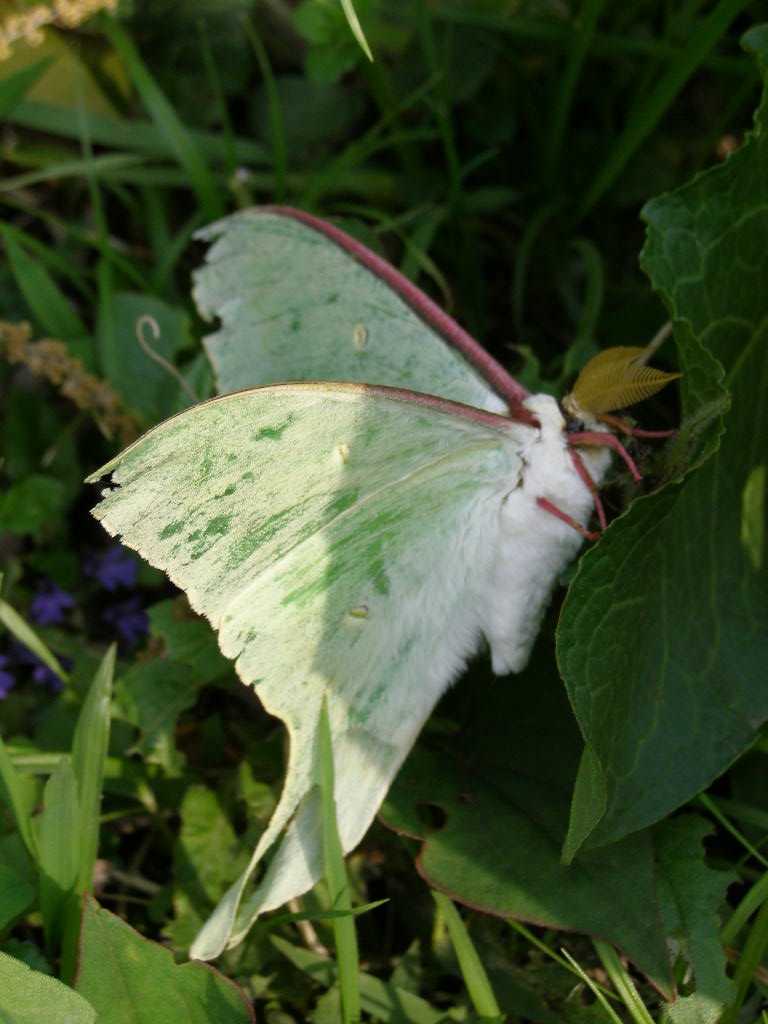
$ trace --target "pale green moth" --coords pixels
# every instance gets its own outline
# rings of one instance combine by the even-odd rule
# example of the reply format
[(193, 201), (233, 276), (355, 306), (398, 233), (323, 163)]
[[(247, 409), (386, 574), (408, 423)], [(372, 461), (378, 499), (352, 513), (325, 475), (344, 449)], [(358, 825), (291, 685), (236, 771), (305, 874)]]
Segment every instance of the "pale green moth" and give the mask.
[[(95, 513), (107, 529), (168, 574), (218, 631), (220, 648), (290, 734), (290, 756), (282, 797), (245, 873), (231, 888), (192, 946), (191, 956), (208, 959), (241, 940), (256, 917), (309, 889), (322, 873), (318, 726), (323, 699), (327, 698), (334, 754), (339, 828), (345, 853), (360, 841), (431, 709), (485, 637), (497, 674), (524, 667), (555, 581), (581, 545), (602, 478), (614, 447), (633, 465), (613, 434), (588, 408), (591, 391), (600, 392), (600, 412), (613, 407), (599, 379), (573, 391), (568, 417), (550, 395), (529, 395), (475, 341), (393, 268), (342, 232), (308, 215), (284, 207), (243, 211), (204, 230), (202, 237), (216, 240), (196, 277), (195, 298), (203, 315), (219, 317), (222, 327), (205, 341), (222, 393), (252, 387), (193, 407), (152, 430), (89, 479), (112, 475)], [(616, 393), (637, 401), (660, 386), (632, 349), (610, 362)], [(246, 896), (246, 885), (264, 854), (279, 840), (267, 872)]]

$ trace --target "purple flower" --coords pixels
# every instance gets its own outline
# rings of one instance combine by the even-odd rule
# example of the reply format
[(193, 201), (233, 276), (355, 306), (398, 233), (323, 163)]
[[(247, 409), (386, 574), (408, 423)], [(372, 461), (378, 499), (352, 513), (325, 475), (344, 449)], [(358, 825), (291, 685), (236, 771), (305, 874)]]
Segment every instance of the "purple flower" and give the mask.
[[(31, 651), (23, 644), (15, 639), (10, 640), (10, 662), (21, 667), (31, 668), (31, 678), (37, 685), (45, 685), (55, 692), (59, 692), (63, 687), (63, 681), (50, 669)], [(73, 663), (72, 659), (63, 655), (58, 657), (58, 661), (65, 670), (69, 671)]]
[(51, 581), (44, 581), (38, 588), (37, 592), (30, 605), (29, 616), (32, 621), (41, 625), (61, 625), (65, 619), (65, 613), (74, 606), (74, 601), (71, 596)]
[[(36, 658), (32, 674), (32, 679), (38, 685), (46, 685), (54, 692), (60, 692), (63, 688), (64, 684), (61, 678), (43, 663)], [(66, 671), (71, 667), (72, 663), (71, 659), (63, 657), (58, 660)]]
[(15, 684), (16, 681), (14, 675), (5, 668), (11, 663), (9, 658), (5, 655), (0, 655), (0, 700), (4, 699), (10, 690)]
[(102, 614), (102, 619), (116, 628), (122, 640), (129, 645), (147, 636), (149, 629), (149, 618), (143, 608), (140, 596), (135, 595), (106, 609)]
[(126, 551), (122, 545), (116, 544), (105, 552), (93, 555), (85, 561), (83, 568), (85, 574), (95, 579), (107, 590), (113, 591), (121, 587), (130, 587), (136, 583), (137, 571), (137, 562)]

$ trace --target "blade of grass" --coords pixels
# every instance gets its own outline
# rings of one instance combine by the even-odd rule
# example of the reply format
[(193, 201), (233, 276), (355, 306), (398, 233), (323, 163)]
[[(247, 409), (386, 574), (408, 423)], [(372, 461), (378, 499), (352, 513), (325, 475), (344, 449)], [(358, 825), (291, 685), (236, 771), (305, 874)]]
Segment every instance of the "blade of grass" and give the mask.
[(341, 5), (350, 28), (356, 40), (369, 61), (372, 63), (374, 59), (353, 4), (351, 0), (341, 0)]
[(145, 157), (129, 154), (111, 153), (89, 158), (80, 158), (47, 163), (43, 167), (6, 178), (0, 183), (0, 191), (7, 193), (20, 190), (47, 181), (57, 181), (67, 178), (78, 178), (91, 175), (95, 178), (106, 177), (108, 173), (147, 163)]
[(0, 234), (3, 239), (11, 271), (15, 281), (27, 304), (32, 315), (42, 328), (55, 337), (66, 339), (88, 336), (87, 328), (45, 268), (40, 262), (31, 258), (12, 232), (5, 230), (5, 226), (0, 222)]
[[(323, 833), (323, 845), (326, 877), (333, 909), (351, 911), (349, 886), (337, 824), (333, 754), (327, 704), (324, 700), (320, 721), (321, 741)], [(334, 920), (333, 924), (344, 1024), (353, 1024), (360, 1019), (359, 968), (357, 941), (354, 920), (350, 915)]]
[(17, 829), (30, 855), (37, 862), (39, 854), (36, 834), (32, 826), (31, 819), (26, 807), (19, 778), (2, 738), (0, 738), (0, 787), (4, 792), (7, 805), (10, 810)]
[(40, 817), (39, 840), (39, 863), (40, 867), (39, 900), (48, 953), (55, 955), (64, 932), (67, 917), (77, 905), (75, 889), (78, 871), (79, 847), (79, 817), (77, 784), (68, 758), (62, 757), (45, 786), (43, 796), (44, 807)]
[(591, 990), (603, 1008), (613, 1024), (622, 1024), (621, 1019), (610, 1005), (598, 986), (586, 973), (566, 949), (562, 947), (561, 952), (571, 965), (574, 971)]
[(734, 910), (731, 916), (722, 928), (720, 934), (721, 941), (724, 947), (732, 945), (741, 929), (752, 915), (764, 902), (768, 901), (768, 872), (766, 872), (751, 887)]
[[(421, 997), (361, 971), (360, 979), (361, 1007), (377, 1021), (394, 1024), (443, 1024), (452, 1018), (443, 1011), (437, 1010)], [(337, 976), (336, 965), (330, 959), (310, 950), (292, 944), (277, 936), (270, 936), (271, 944), (296, 967), (324, 988), (331, 988)]]
[(203, 17), (199, 17), (196, 23), (203, 61), (207, 76), (218, 107), (221, 124), (221, 133), (223, 144), (224, 161), (228, 176), (234, 174), (238, 164), (234, 133), (219, 75), (209, 42), (205, 21)]
[(158, 256), (152, 276), (152, 283), (156, 292), (161, 295), (166, 290), (170, 278), (179, 260), (187, 248), (195, 232), (201, 225), (204, 219), (200, 211), (195, 211), (169, 240), (162, 250), (156, 250)]
[(97, 271), (98, 299), (96, 321), (96, 338), (98, 349), (99, 368), (103, 376), (114, 386), (119, 387), (120, 381), (118, 344), (115, 327), (115, 319), (112, 313), (114, 301), (114, 284), (112, 266), (104, 259), (98, 261)]
[[(572, 37), (572, 30), (562, 17), (550, 17), (528, 18), (521, 16), (502, 16), (486, 13), (472, 5), (435, 5), (433, 12), (435, 19), (487, 29), (524, 42), (538, 42), (561, 48), (567, 47)], [(655, 59), (659, 57), (670, 63), (676, 62), (684, 51), (682, 47), (654, 38), (645, 38), (637, 33), (625, 33), (601, 31), (593, 33), (592, 50), (595, 54), (624, 62), (625, 57), (633, 55)], [(745, 64), (739, 57), (710, 55), (702, 63), (711, 70), (741, 78), (745, 76)]]
[[(130, 121), (104, 115), (89, 113), (88, 118), (89, 131), (93, 144), (155, 157), (166, 157), (175, 155), (168, 138), (161, 127), (150, 121), (140, 120)], [(7, 118), (12, 123), (60, 137), (76, 139), (79, 133), (76, 112), (54, 104), (25, 100)], [(218, 133), (186, 129), (197, 150), (205, 160), (213, 163), (227, 165), (226, 140)], [(233, 140), (237, 162), (269, 167), (271, 158), (266, 148), (253, 140), (235, 136)]]
[(617, 178), (638, 148), (656, 126), (693, 73), (703, 62), (735, 18), (748, 5), (748, 0), (722, 0), (699, 24), (686, 45), (641, 106), (627, 123), (618, 141), (600, 167), (577, 211), (576, 220), (581, 220), (592, 208)]
[(569, 382), (572, 375), (582, 367), (597, 352), (596, 333), (602, 307), (604, 291), (604, 271), (603, 262), (599, 252), (595, 245), (587, 239), (579, 238), (572, 241), (572, 247), (580, 256), (584, 270), (585, 282), (583, 299), (572, 342), (565, 354), (560, 380), (562, 386)]
[(274, 195), (278, 203), (284, 198), (286, 191), (287, 169), (287, 152), (283, 116), (280, 98), (276, 82), (266, 50), (250, 19), (244, 16), (240, 19), (244, 30), (255, 53), (266, 91), (274, 157), (275, 180)]
[(22, 69), (0, 83), (0, 119), (5, 120), (12, 113), (14, 109), (23, 99), (31, 88), (53, 61), (54, 57), (47, 57), (35, 63)]
[(301, 921), (317, 922), (322, 921), (330, 921), (343, 917), (356, 917), (369, 912), (387, 903), (389, 899), (382, 899), (367, 904), (343, 910), (322, 910), (294, 912), (276, 915), (257, 922), (256, 929), (268, 931), (279, 925)]
[(518, 249), (514, 265), (512, 292), (513, 318), (517, 340), (521, 342), (524, 329), (524, 310), (527, 276), (532, 250), (547, 221), (558, 209), (561, 204), (561, 200), (552, 200), (539, 208), (530, 220), (523, 233)]
[(465, 926), (452, 900), (442, 893), (432, 889), (432, 895), (447, 927), (471, 1001), (480, 1019), (487, 1022), (501, 1022), (501, 1013), (486, 973)]
[[(311, 208), (326, 192), (338, 191), (338, 182), (344, 180), (349, 167), (366, 160), (382, 149), (397, 149), (402, 144), (413, 141), (432, 141), (435, 137), (434, 129), (418, 129), (399, 134), (387, 134), (389, 128), (398, 118), (422, 100), (434, 85), (434, 80), (430, 78), (412, 92), (384, 115), (361, 137), (348, 144), (337, 157), (327, 163), (321, 172), (308, 177), (304, 192), (300, 199), (300, 206)], [(384, 190), (372, 187), (365, 191), (361, 191), (368, 203), (376, 194)], [(397, 193), (395, 182), (391, 179), (392, 196)], [(344, 191), (351, 191), (348, 186)]]
[(583, 13), (579, 17), (568, 48), (568, 57), (565, 69), (559, 80), (559, 89), (552, 116), (544, 157), (544, 172), (551, 178), (554, 174), (556, 166), (561, 156), (562, 144), (572, 105), (579, 76), (594, 36), (597, 22), (603, 10), (604, 0), (585, 0)]
[(638, 1024), (656, 1024), (639, 995), (632, 979), (622, 964), (617, 952), (611, 945), (600, 940), (593, 939), (593, 945), (607, 974), (628, 1011), (632, 1019)]
[(734, 1002), (726, 1009), (721, 1018), (720, 1024), (734, 1024), (742, 1007), (756, 969), (760, 965), (768, 945), (768, 899), (762, 905), (748, 934), (740, 955), (733, 977), (737, 993)]
[(711, 798), (705, 793), (700, 793), (698, 799), (699, 803), (721, 824), (734, 836), (737, 840), (764, 868), (768, 868), (768, 861), (747, 838), (741, 831), (736, 828), (722, 812)]
[[(91, 232), (82, 229), (47, 210), (32, 208), (8, 196), (0, 195), (0, 203), (24, 213), (26, 217), (38, 219), (56, 229), (56, 233), (61, 235), (63, 241), (67, 240), (67, 235), (78, 242), (96, 250), (102, 257), (110, 262), (142, 291), (152, 291), (152, 282), (129, 259), (116, 250), (114, 242), (108, 239), (104, 242), (94, 237)], [(58, 253), (35, 238), (6, 223), (2, 230), (13, 235), (28, 249), (35, 253), (52, 267), (58, 275), (65, 277), (77, 287), (91, 307), (96, 302), (95, 293), (89, 282), (85, 280), (85, 273), (91, 274), (90, 268), (69, 265)]]
[[(341, 188), (340, 184), (353, 166), (362, 163), (382, 151), (397, 147), (400, 143), (421, 142), (432, 142), (438, 136), (433, 128), (418, 128), (408, 131), (401, 135), (391, 135), (383, 139), (378, 138), (381, 126), (377, 125), (371, 132), (349, 144), (336, 158), (323, 167), (322, 171), (299, 179), (303, 184), (304, 191), (301, 197), (301, 206), (310, 208), (316, 205), (326, 193), (352, 191), (348, 188)], [(396, 181), (388, 175), (381, 178), (382, 184), (386, 181), (387, 189), (377, 189), (374, 182), (368, 190), (358, 190), (369, 200), (377, 195), (384, 195), (388, 192), (394, 197), (397, 193)], [(296, 183), (299, 189), (303, 185)]]
[[(509, 925), (530, 943), (564, 969), (580, 978), (583, 976), (574, 968), (571, 962), (558, 954), (548, 946), (524, 925), (520, 922), (513, 919), (506, 919)], [(596, 987), (608, 998), (618, 1000), (617, 994), (610, 989), (595, 982)]]
[(99, 24), (112, 46), (122, 59), (146, 108), (159, 128), (166, 133), (170, 147), (189, 177), (189, 182), (208, 218), (216, 219), (225, 213), (222, 197), (202, 154), (158, 84), (141, 59), (132, 41), (115, 20), (105, 15), (99, 15)]
[(72, 766), (78, 786), (79, 802), (79, 829), (80, 843), (77, 887), (79, 892), (92, 889), (93, 869), (98, 850), (99, 830), (99, 819), (105, 763), (109, 741), (110, 725), (110, 704), (117, 647), (113, 644), (108, 650), (95, 674), (78, 719), (73, 739), (72, 752)]
[(6, 627), (12, 634), (65, 683), (68, 683), (68, 675), (44, 642), (11, 605), (3, 599), (0, 599), (0, 623)]
[[(94, 300), (94, 292), (85, 280), (82, 268), (73, 266), (55, 250), (35, 237), (5, 221), (2, 228), (3, 233), (13, 238), (62, 277), (66, 278), (74, 287), (78, 289), (86, 300), (92, 304)], [(66, 222), (56, 217), (49, 218), (45, 211), (29, 209), (27, 205), (19, 203), (6, 197), (0, 197), (0, 202), (19, 210), (28, 217), (39, 217), (46, 221), (50, 219), (57, 227), (66, 228)]]
[(420, 0), (416, 5), (416, 26), (425, 60), (426, 65), (435, 83), (436, 98), (428, 104), (432, 110), (442, 144), (449, 178), (450, 190), (450, 202), (453, 207), (460, 203), (462, 196), (460, 176), (461, 172), (446, 82), (446, 70), (441, 66), (431, 21), (431, 9), (425, 0)]

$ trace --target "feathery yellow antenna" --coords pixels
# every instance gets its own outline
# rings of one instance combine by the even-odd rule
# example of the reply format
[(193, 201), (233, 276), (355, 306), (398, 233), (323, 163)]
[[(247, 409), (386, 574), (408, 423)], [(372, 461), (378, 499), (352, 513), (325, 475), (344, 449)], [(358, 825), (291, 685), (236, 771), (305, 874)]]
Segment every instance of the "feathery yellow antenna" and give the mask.
[(680, 377), (681, 373), (669, 373), (646, 366), (641, 360), (646, 351), (645, 347), (627, 346), (607, 348), (588, 362), (581, 371), (570, 394), (563, 400), (563, 406), (569, 414), (578, 416), (580, 412), (590, 412), (597, 415), (626, 407), (649, 397), (661, 389), (670, 381)]

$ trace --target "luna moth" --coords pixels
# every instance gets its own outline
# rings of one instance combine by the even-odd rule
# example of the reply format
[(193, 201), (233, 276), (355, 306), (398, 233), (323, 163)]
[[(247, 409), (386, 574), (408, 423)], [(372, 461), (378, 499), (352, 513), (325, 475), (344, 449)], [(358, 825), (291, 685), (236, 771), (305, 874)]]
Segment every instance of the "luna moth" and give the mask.
[[(387, 263), (341, 231), (309, 215), (286, 208), (261, 208), (240, 212), (203, 230), (202, 238), (214, 241), (193, 291), (201, 313), (222, 323), (206, 343), (222, 394), (158, 425), (88, 479), (112, 478), (94, 513), (107, 530), (168, 574), (218, 632), (219, 646), (268, 711), (283, 720), (291, 739), (285, 785), (277, 808), (243, 875), (229, 890), (191, 948), (192, 956), (208, 959), (241, 940), (257, 916), (308, 890), (322, 873), (318, 729), (323, 701), (327, 703), (335, 766), (338, 826), (345, 853), (361, 840), (430, 711), (481, 643), (487, 642), (496, 674), (518, 671), (525, 665), (555, 582), (581, 546), (594, 506), (602, 517), (597, 490), (615, 448), (637, 473), (622, 445), (597, 414), (638, 401), (663, 385), (670, 376), (642, 365), (642, 349), (609, 349), (578, 379), (565, 411), (551, 395), (530, 395), (460, 327)], [(262, 880), (245, 895), (254, 870), (268, 851), (274, 853)]]

